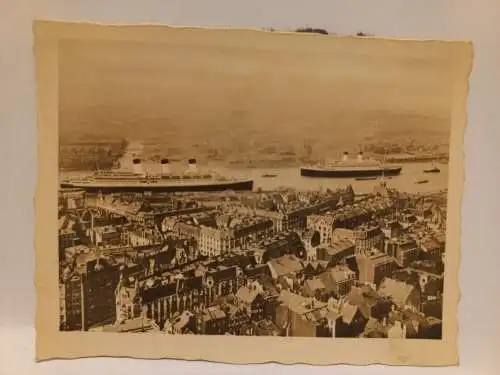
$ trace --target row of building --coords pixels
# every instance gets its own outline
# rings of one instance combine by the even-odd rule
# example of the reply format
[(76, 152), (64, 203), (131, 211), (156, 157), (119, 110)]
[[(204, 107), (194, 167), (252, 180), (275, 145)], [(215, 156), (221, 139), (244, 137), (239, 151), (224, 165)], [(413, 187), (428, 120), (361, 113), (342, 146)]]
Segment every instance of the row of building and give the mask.
[[(191, 197), (175, 198), (185, 203), (173, 204), (172, 197), (141, 198), (137, 201), (114, 197), (98, 197), (99, 204), (88, 202), (88, 196), (76, 205), (63, 202), (75, 198), (70, 194), (62, 199), (59, 239), (61, 267), (61, 330), (96, 330), (130, 332), (161, 331), (167, 334), (216, 334), (336, 337), (405, 337), (438, 338), (441, 330), (445, 235), (445, 207), (421, 197), (404, 196), (380, 187), (374, 194), (358, 199), (349, 187), (335, 192), (298, 194), (293, 192), (261, 193), (216, 197), (220, 204), (210, 204), (208, 199), (196, 201)], [(152, 211), (153, 220), (137, 219)]]

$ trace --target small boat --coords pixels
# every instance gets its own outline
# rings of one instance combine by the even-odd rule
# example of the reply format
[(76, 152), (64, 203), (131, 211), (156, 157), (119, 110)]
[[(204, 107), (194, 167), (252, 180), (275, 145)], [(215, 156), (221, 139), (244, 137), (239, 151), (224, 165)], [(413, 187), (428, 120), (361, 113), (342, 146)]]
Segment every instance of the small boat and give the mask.
[(272, 178), (277, 177), (277, 174), (273, 174), (265, 173), (267, 174), (262, 174), (261, 177), (266, 178)]
[(426, 173), (440, 173), (440, 169), (435, 166), (432, 167), (434, 168), (424, 170), (423, 172)]
[(425, 179), (424, 180), (420, 180), (416, 181), (416, 184), (425, 184), (429, 182), (429, 180)]

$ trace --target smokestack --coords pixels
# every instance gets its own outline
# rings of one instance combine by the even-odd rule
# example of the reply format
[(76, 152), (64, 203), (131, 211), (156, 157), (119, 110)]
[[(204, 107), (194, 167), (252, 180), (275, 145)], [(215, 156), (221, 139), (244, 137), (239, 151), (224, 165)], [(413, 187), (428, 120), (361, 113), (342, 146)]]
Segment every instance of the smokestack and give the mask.
[(161, 172), (163, 175), (170, 174), (169, 164), (169, 160), (165, 158), (161, 159)]
[(358, 155), (358, 161), (363, 161), (363, 152), (359, 152)]
[(133, 173), (136, 174), (142, 175), (143, 173), (142, 165), (141, 163), (141, 159), (137, 158), (134, 158), (132, 162), (133, 162)]
[(343, 155), (342, 159), (343, 161), (347, 161), (348, 159), (348, 152), (344, 152)]
[(197, 173), (197, 163), (196, 159), (192, 158), (188, 160), (188, 166), (187, 173)]

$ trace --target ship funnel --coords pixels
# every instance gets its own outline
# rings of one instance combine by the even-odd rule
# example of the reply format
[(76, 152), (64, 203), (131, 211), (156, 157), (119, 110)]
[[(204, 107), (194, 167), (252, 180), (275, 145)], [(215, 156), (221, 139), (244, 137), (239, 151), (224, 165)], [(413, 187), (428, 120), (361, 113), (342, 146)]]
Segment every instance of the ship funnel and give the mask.
[(358, 155), (358, 161), (363, 161), (363, 152), (359, 152)]
[(186, 172), (189, 173), (197, 173), (197, 163), (196, 159), (192, 158), (188, 160), (188, 168)]
[(164, 158), (162, 159), (161, 160), (161, 171), (163, 175), (168, 174), (170, 173), (169, 164), (169, 160), (165, 158)]
[(343, 155), (342, 159), (343, 161), (347, 161), (349, 157), (348, 152), (344, 152)]
[(136, 174), (143, 174), (143, 170), (141, 162), (141, 159), (137, 158), (135, 158), (132, 160), (133, 168), (133, 173)]

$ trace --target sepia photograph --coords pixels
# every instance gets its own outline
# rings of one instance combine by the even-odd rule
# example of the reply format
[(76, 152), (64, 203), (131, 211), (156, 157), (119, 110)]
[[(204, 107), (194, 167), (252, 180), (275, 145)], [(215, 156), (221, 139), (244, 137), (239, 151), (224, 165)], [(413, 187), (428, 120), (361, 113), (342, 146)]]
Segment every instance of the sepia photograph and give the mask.
[[(456, 347), (461, 188), (463, 181), (462, 149), (468, 76), (473, 62), (470, 43), (382, 39), (363, 33), (341, 37), (323, 29), (257, 30), (88, 25), (41, 22), (35, 29), (39, 111), (39, 174), (37, 239), (37, 329), (39, 358), (101, 355), (203, 359), (227, 362), (369, 363), (443, 365), (459, 361)], [(248, 344), (259, 354), (248, 354)]]

